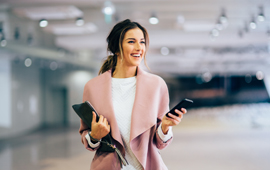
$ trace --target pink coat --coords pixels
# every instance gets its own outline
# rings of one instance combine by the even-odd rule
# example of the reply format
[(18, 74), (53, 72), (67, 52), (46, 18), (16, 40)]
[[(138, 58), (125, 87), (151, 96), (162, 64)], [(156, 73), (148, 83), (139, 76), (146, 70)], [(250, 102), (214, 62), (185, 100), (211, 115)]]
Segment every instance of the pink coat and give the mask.
[[(161, 122), (162, 118), (169, 110), (169, 98), (167, 86), (164, 80), (158, 76), (146, 72), (138, 67), (137, 72), (137, 78), (135, 99), (132, 113), (130, 139), (130, 147), (140, 163), (141, 163), (145, 170), (168, 170), (160, 155), (159, 150), (165, 148), (172, 140), (172, 138), (165, 143), (160, 139), (157, 133), (157, 127)], [(114, 113), (112, 102), (111, 89), (111, 71), (107, 71), (101, 75), (92, 79), (86, 83), (83, 94), (83, 101), (89, 101), (95, 108), (97, 112), (107, 118), (111, 128), (111, 134), (114, 142), (119, 150), (124, 154), (125, 152), (123, 143)], [(121, 168), (116, 153), (108, 153), (98, 154), (96, 153), (90, 167), (91, 170), (120, 170)], [(81, 121), (81, 123), (79, 131), (81, 135), (83, 143), (87, 150), (93, 151), (97, 149), (91, 149), (88, 144), (84, 136), (87, 134), (88, 127)]]

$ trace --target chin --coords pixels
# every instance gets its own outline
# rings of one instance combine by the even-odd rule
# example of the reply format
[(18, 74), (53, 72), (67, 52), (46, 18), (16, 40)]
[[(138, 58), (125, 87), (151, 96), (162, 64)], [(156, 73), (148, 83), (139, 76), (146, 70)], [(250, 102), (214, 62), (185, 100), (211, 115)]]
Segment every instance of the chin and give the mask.
[(132, 64), (137, 67), (138, 66), (139, 66), (141, 62), (137, 63)]

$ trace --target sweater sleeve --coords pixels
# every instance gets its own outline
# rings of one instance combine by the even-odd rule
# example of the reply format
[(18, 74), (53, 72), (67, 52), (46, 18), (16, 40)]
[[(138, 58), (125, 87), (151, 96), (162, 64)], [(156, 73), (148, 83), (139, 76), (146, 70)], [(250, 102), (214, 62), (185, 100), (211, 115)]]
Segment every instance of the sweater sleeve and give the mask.
[(90, 136), (89, 137), (89, 133), (90, 133), (91, 136), (91, 132), (90, 132), (88, 133), (86, 134), (85, 137), (87, 140), (89, 145), (92, 149), (97, 148), (100, 144), (100, 142), (94, 143), (96, 144), (92, 143)]
[(162, 122), (159, 126), (157, 131), (158, 135), (163, 142), (164, 143), (165, 143), (170, 139), (171, 139), (173, 135), (172, 128), (171, 126), (170, 126), (167, 134), (164, 134), (161, 128), (162, 124)]

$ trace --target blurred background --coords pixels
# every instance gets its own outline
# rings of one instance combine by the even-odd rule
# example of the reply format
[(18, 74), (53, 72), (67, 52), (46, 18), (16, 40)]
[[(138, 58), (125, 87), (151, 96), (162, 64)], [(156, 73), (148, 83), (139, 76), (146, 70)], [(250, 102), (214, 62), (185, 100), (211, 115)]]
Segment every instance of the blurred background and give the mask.
[[(141, 24), (149, 31), (150, 46), (147, 56), (147, 61), (152, 73), (159, 75), (167, 82), (170, 95), (170, 108), (184, 98), (188, 98), (194, 101), (181, 123), (174, 130), (174, 142), (160, 153), (170, 170), (217, 170), (240, 170), (269, 169), (270, 165), (270, 57), (270, 0), (138, 0), (33, 0), (0, 0), (0, 158), (0, 170), (59, 170), (88, 169), (94, 153), (86, 151), (80, 141), (79, 128), (79, 119), (70, 105), (82, 102), (83, 89), (86, 82), (97, 75), (103, 60), (108, 54), (106, 48), (106, 38), (109, 32), (116, 23), (128, 18)], [(142, 62), (141, 67), (149, 72)]]

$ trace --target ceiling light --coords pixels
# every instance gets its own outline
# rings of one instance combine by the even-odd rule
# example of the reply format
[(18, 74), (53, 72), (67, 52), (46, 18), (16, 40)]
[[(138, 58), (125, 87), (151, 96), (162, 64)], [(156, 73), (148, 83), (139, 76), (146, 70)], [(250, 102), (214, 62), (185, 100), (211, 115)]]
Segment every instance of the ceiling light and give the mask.
[(45, 19), (41, 19), (39, 23), (40, 27), (46, 27), (48, 25), (48, 21)]
[(32, 64), (32, 60), (30, 58), (26, 58), (24, 63), (26, 67), (30, 67)]
[(202, 76), (202, 80), (206, 83), (211, 81), (212, 77), (212, 74), (209, 72), (205, 72)]
[(259, 8), (260, 13), (259, 11), (258, 20), (258, 21), (262, 21), (260, 22), (265, 21), (265, 18), (263, 8), (261, 5)]
[(0, 43), (1, 47), (5, 47), (7, 44), (7, 42), (4, 35), (2, 35)]
[(228, 21), (227, 17), (225, 13), (225, 9), (223, 7), (220, 18), (219, 19), (221, 23), (222, 24), (226, 24)]
[(263, 13), (262, 13), (258, 15), (258, 21), (262, 21), (260, 22), (265, 21), (265, 18)]
[(177, 18), (177, 23), (180, 25), (184, 24), (185, 20), (185, 17), (182, 15), (178, 15)]
[(113, 13), (113, 9), (110, 7), (105, 7), (103, 12), (108, 15), (112, 15)]
[(255, 21), (253, 20), (252, 20), (249, 25), (250, 25), (251, 30), (252, 29), (256, 29), (257, 25)]
[(106, 1), (105, 3), (104, 1), (104, 6), (102, 10), (102, 12), (106, 15), (111, 15), (115, 13), (115, 8), (112, 2), (110, 1)]
[(159, 22), (158, 18), (154, 17), (150, 17), (152, 18), (149, 18), (149, 23), (154, 25), (159, 23)]
[(150, 18), (149, 19), (149, 23), (154, 25), (159, 23), (159, 19), (157, 17), (155, 12), (152, 12), (152, 14)]
[(227, 17), (225, 15), (221, 15), (223, 16), (220, 16), (220, 22), (223, 24), (227, 23)]
[(7, 41), (5, 40), (1, 40), (1, 46), (4, 47), (7, 45)]
[(214, 37), (218, 37), (219, 35), (219, 31), (215, 28), (211, 31), (211, 35)]
[(84, 25), (84, 21), (83, 18), (79, 17), (78, 19), (77, 17), (76, 24), (77, 26), (81, 26)]
[(54, 71), (58, 68), (58, 64), (54, 61), (50, 63), (50, 68), (53, 72)]
[(264, 76), (263, 72), (261, 71), (257, 71), (256, 76), (257, 79), (259, 80), (263, 80)]
[(170, 53), (169, 48), (165, 47), (162, 47), (160, 51), (163, 56), (164, 54), (164, 56), (169, 54)]

